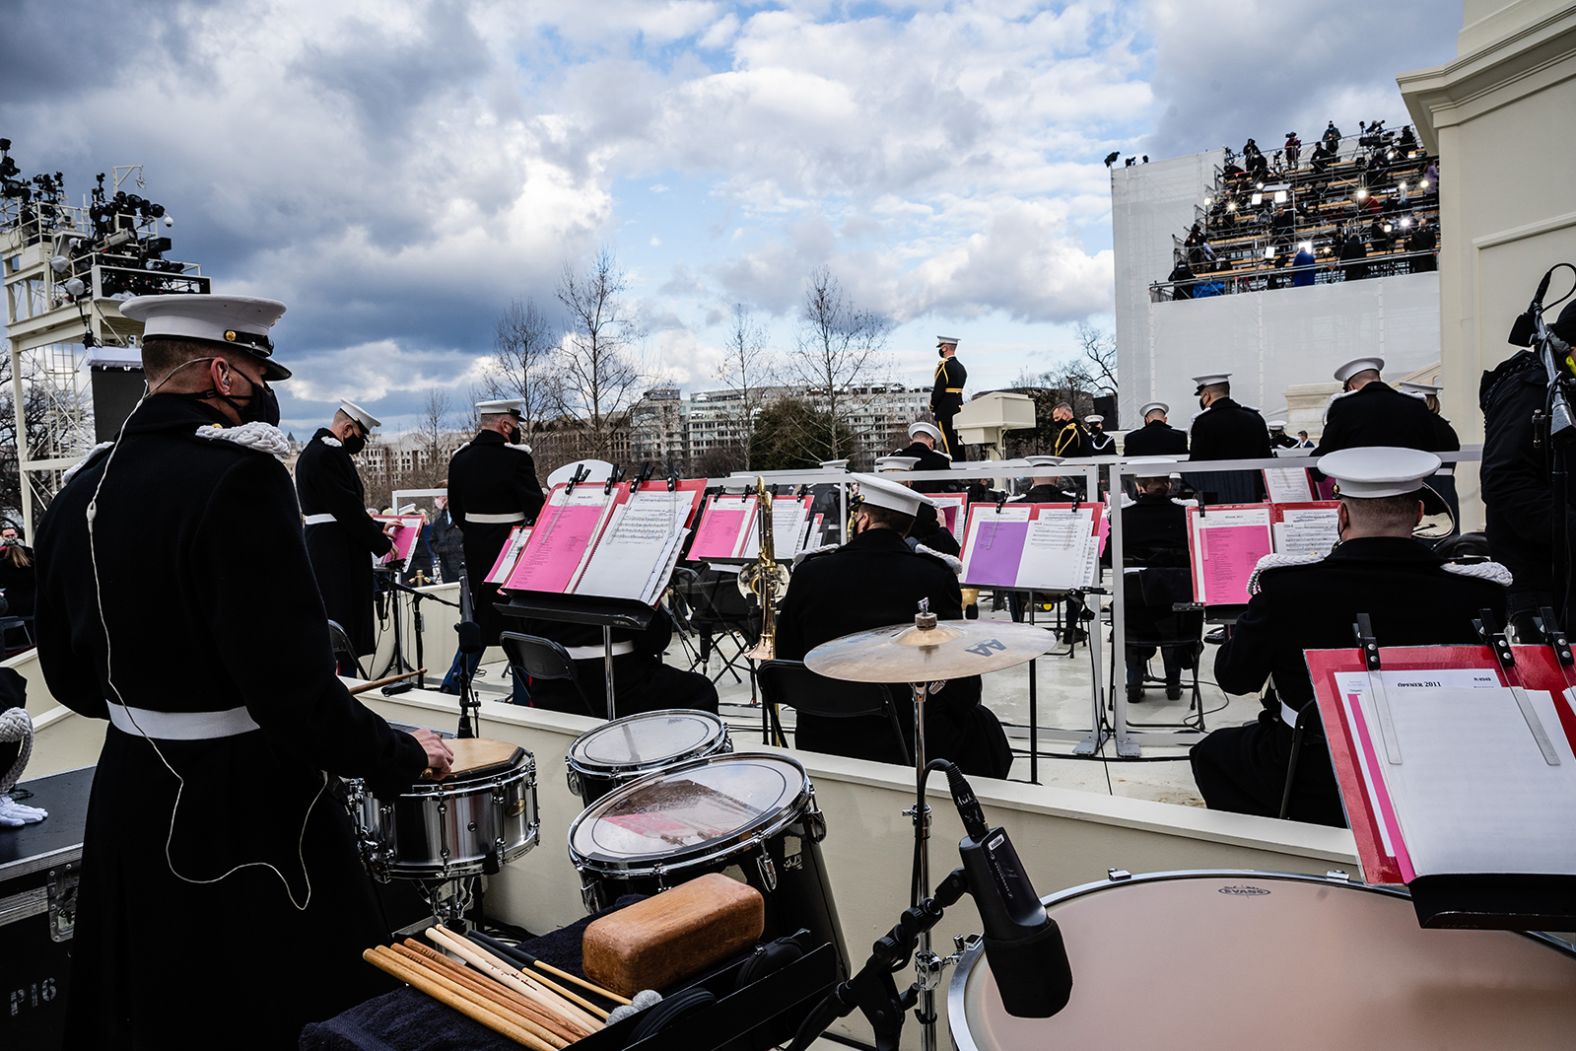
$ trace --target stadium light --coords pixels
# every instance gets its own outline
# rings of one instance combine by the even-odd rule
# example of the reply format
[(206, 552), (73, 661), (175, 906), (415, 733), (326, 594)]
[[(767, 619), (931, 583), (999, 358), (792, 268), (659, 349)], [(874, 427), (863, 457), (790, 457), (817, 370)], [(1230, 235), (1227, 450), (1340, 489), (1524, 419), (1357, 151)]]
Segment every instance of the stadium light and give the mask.
[(1305, 241), (1299, 242), (1299, 251), (1306, 251), (1312, 253), (1313, 249), (1311, 241)]
[(1273, 245), (1270, 245), (1265, 247), (1264, 258), (1267, 260), (1271, 260), (1275, 258), (1275, 249)]
[(1226, 212), (1234, 212), (1237, 207), (1236, 202), (1233, 200), (1227, 202), (1226, 207)]
[(1260, 190), (1264, 190), (1264, 184), (1261, 180), (1255, 184), (1256, 189)]
[(1287, 200), (1287, 192), (1283, 190), (1276, 190), (1273, 195), (1273, 201), (1277, 204), (1284, 204)]
[(1382, 229), (1384, 233), (1388, 234), (1393, 232), (1393, 228), (1392, 224), (1388, 222), (1383, 224)]
[(1427, 178), (1420, 180), (1419, 185), (1420, 189), (1425, 190), (1429, 189), (1430, 182)]
[(1354, 194), (1356, 200), (1360, 202), (1366, 200), (1368, 196), (1368, 190), (1364, 187), (1359, 187)]
[(1213, 196), (1206, 196), (1204, 203), (1206, 207), (1211, 206), (1214, 202)]
[(1409, 229), (1412, 225), (1412, 219), (1409, 217), (1403, 217), (1400, 222), (1401, 228), (1404, 229)]
[(1407, 189), (1407, 183), (1403, 180), (1398, 183), (1399, 190), (1404, 191)]
[(1262, 193), (1253, 193), (1250, 198), (1250, 205), (1257, 206), (1262, 203), (1263, 197)]

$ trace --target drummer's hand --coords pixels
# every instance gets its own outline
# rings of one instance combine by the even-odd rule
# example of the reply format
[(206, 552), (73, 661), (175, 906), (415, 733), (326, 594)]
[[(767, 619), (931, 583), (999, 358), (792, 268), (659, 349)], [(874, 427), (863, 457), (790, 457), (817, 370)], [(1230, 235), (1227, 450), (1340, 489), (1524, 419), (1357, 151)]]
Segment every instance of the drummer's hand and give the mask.
[(439, 779), (448, 774), (453, 758), (453, 753), (443, 740), (434, 731), (427, 729), (417, 729), (409, 732), (420, 743), (426, 753), (427, 765), (424, 775), (433, 779)]

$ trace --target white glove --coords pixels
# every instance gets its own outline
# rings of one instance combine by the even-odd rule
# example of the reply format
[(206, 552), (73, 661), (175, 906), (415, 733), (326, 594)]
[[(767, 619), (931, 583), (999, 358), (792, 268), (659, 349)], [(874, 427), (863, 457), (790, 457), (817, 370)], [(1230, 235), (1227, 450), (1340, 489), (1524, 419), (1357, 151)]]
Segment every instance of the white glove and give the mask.
[(8, 794), (0, 796), (0, 824), (9, 827), (19, 827), (23, 825), (42, 822), (48, 815), (44, 809), (19, 804)]

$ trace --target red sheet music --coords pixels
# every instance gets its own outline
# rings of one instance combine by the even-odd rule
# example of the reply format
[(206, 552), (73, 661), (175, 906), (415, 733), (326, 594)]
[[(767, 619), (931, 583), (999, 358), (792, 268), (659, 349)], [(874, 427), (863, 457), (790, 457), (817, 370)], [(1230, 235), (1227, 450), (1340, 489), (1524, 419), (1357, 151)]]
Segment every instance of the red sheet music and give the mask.
[(723, 494), (709, 499), (701, 513), (701, 517), (687, 556), (689, 561), (699, 561), (737, 558), (749, 534), (748, 530), (753, 522), (757, 498), (752, 494), (741, 496)]

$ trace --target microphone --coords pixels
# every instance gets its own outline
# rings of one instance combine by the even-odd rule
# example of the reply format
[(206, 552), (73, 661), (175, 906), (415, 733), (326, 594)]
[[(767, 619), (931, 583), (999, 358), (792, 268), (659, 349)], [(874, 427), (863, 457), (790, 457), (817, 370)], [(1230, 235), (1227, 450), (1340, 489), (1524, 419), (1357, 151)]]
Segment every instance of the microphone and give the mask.
[(461, 653), (471, 655), (483, 653), (485, 648), (479, 626), (475, 621), (463, 620), (454, 625), (458, 636), (458, 648)]
[(1536, 332), (1535, 316), (1540, 312), (1553, 274), (1560, 266), (1552, 267), (1542, 276), (1534, 296), (1526, 312), (1516, 318), (1507, 340), (1510, 345), (1520, 347), (1531, 347), (1535, 340)]
[(956, 766), (947, 769), (948, 783), (967, 834), (958, 844), (966, 879), (982, 920), (984, 950), (1007, 1013), (1016, 1017), (1047, 1018), (1062, 1010), (1070, 1000), (1073, 977), (1059, 926), (1048, 916), (1004, 828), (988, 826), (976, 797)]

